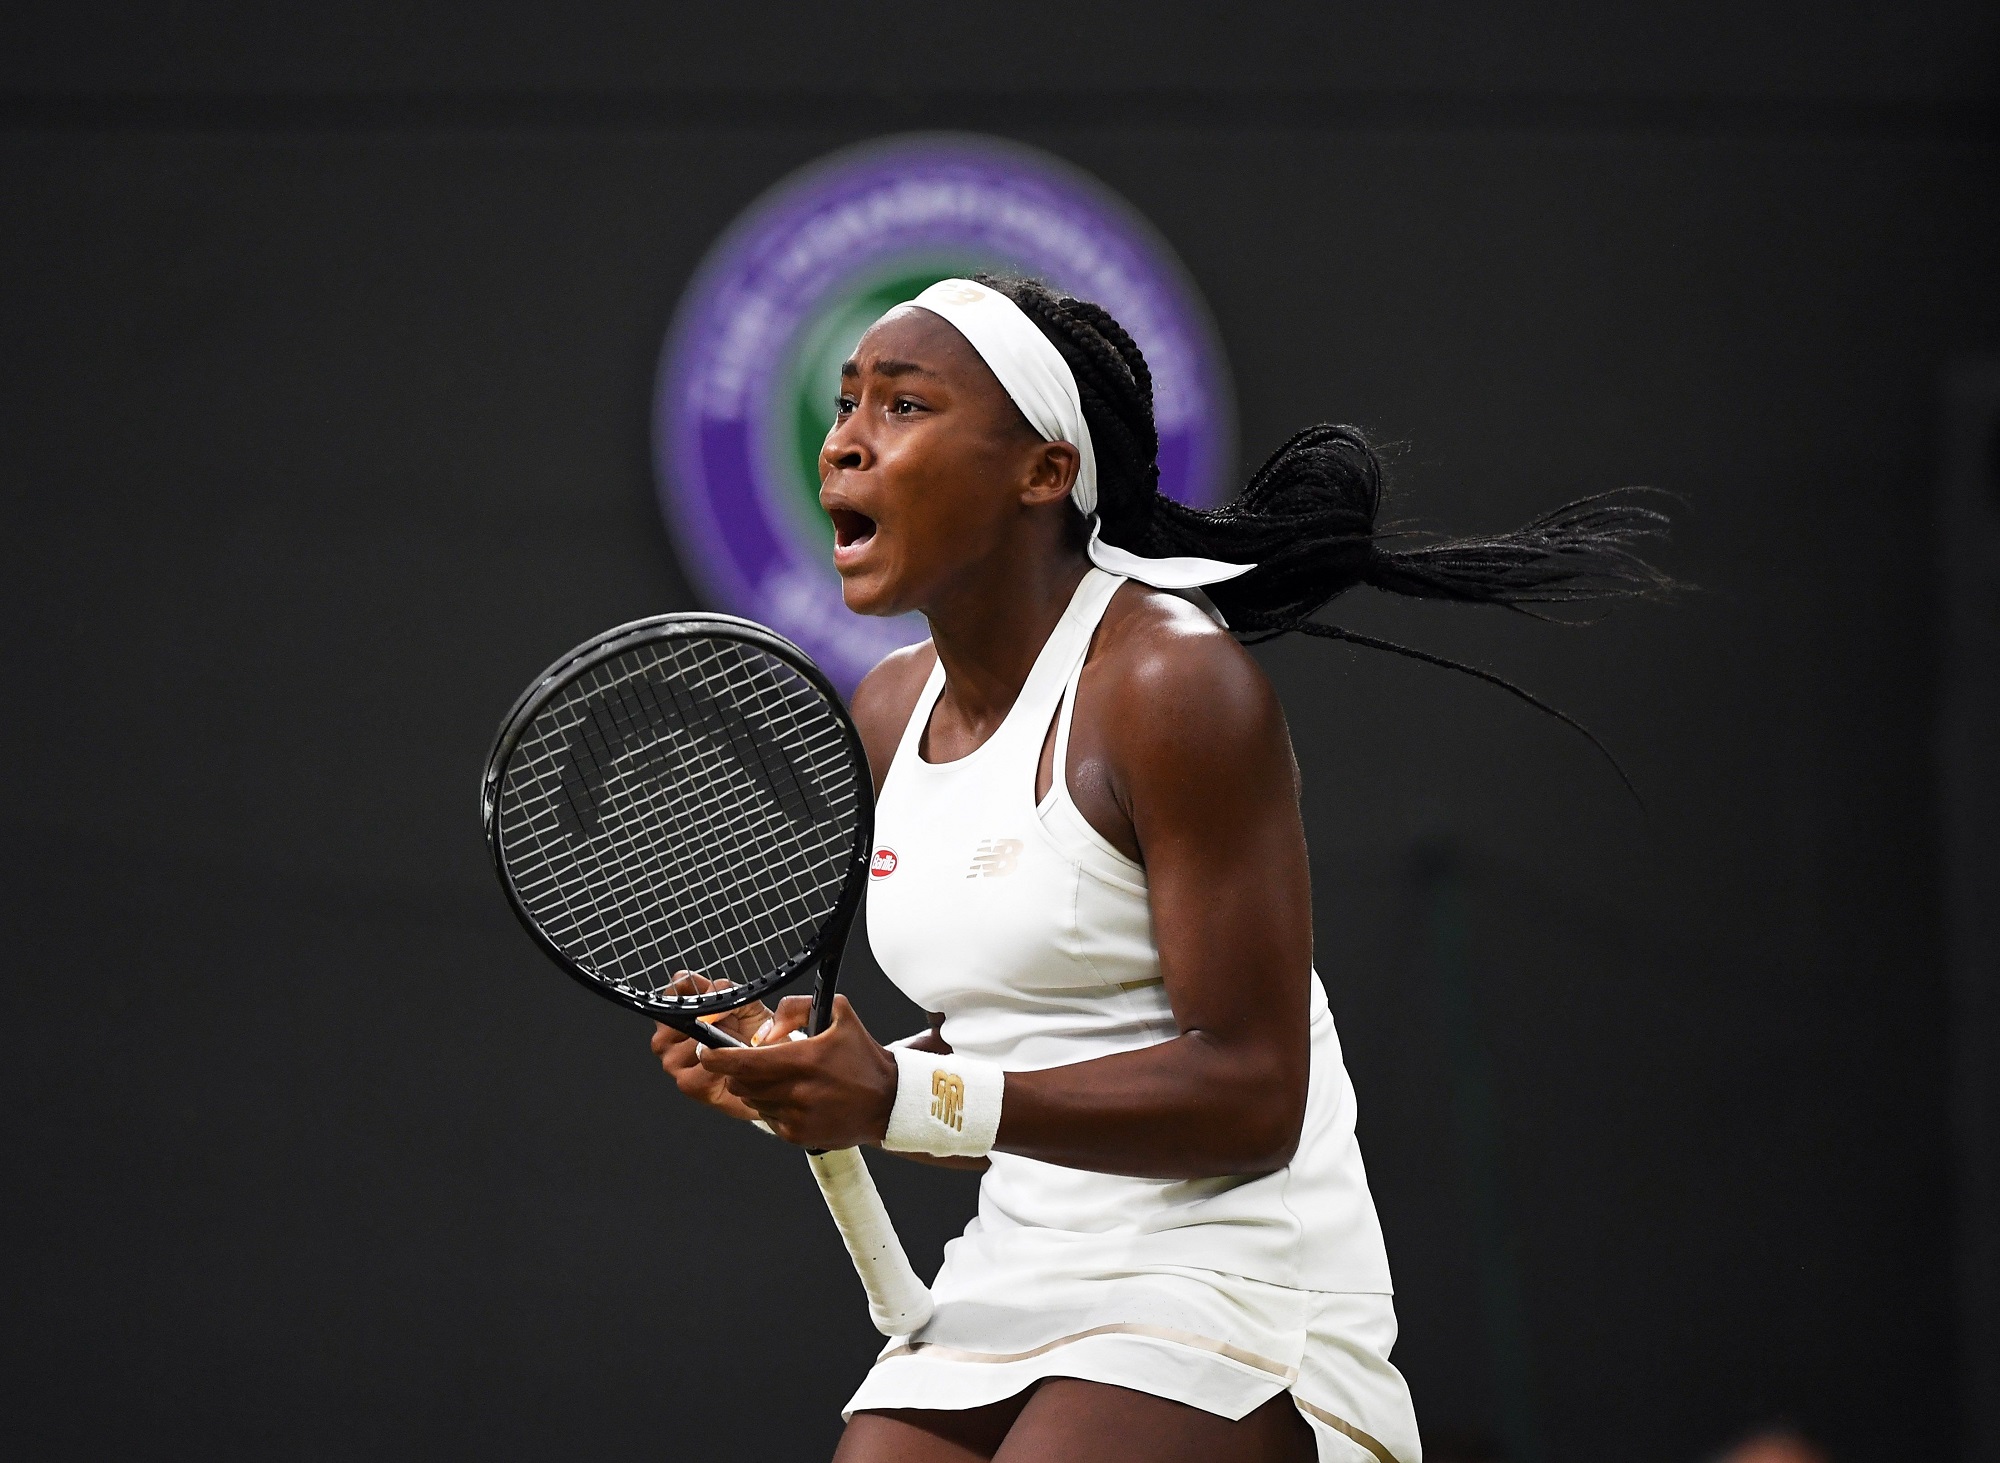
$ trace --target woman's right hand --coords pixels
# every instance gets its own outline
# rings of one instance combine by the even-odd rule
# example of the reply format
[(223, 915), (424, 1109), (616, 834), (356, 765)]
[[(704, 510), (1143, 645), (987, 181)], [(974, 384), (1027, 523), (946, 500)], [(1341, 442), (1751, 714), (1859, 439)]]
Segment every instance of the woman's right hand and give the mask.
[[(722, 1077), (706, 1070), (697, 1059), (699, 1043), (675, 1028), (658, 1022), (650, 1044), (662, 1067), (683, 1094), (726, 1115), (745, 1121), (756, 1121), (758, 1113), (729, 1093)], [(760, 1030), (772, 1019), (773, 1011), (761, 1002), (755, 1002), (719, 1017), (712, 1024), (747, 1043), (754, 1043)], [(695, 994), (728, 987), (728, 981), (714, 982), (692, 972), (679, 972), (669, 990), (675, 994)]]

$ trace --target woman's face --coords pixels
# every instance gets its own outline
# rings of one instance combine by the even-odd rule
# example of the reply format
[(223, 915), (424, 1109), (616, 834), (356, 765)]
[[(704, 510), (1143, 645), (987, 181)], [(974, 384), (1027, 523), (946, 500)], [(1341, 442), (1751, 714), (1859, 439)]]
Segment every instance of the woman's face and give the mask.
[(837, 417), (820, 454), (820, 501), (836, 531), (835, 561), (847, 606), (860, 614), (889, 615), (927, 608), (967, 568), (990, 558), (1029, 514), (1065, 499), (1077, 465), (1074, 446), (1042, 441), (968, 342), (945, 320), (921, 308), (900, 307), (869, 328), (843, 368)]

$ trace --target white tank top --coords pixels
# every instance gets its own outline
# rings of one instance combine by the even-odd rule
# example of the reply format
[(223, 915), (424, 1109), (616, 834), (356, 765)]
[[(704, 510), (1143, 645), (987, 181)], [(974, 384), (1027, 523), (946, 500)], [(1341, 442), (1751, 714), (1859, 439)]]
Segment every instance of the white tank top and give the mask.
[[(1044, 1069), (1147, 1046), (1178, 1036), (1153, 940), (1146, 873), (1094, 830), (1072, 802), (1067, 785), (1068, 746), (1076, 685), (1097, 625), (1123, 579), (1094, 568), (1087, 572), (1000, 727), (970, 755), (944, 765), (925, 762), (917, 750), (946, 678), (938, 663), (916, 703), (879, 797), (867, 923), (871, 946), (889, 978), (924, 1010), (943, 1014), (942, 1037), (957, 1051), (1019, 1071)], [(979, 1212), (955, 1250), (971, 1247), (990, 1263), (1030, 1265), (1100, 1253), (1107, 1267), (1190, 1266), (1311, 1290), (1389, 1293), (1388, 1264), (1354, 1132), (1355, 1102), (1321, 984), (1308, 968), (1311, 1062), (1307, 1109), (1298, 1152), (1288, 1167), (1260, 1177), (1159, 1180), (1101, 1174), (996, 1152), (981, 1185)], [(1039, 806), (1033, 794), (1050, 719), (1057, 718), (1054, 778)]]

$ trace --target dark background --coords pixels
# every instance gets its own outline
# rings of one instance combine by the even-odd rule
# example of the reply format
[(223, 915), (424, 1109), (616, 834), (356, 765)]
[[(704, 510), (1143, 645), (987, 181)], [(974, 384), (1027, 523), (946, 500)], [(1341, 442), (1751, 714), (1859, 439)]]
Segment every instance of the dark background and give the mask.
[[(1451, 528), (1502, 527), (1578, 492), (1649, 482), (1686, 498), (1666, 562), (1700, 592), (1582, 630), (1357, 598), (1342, 620), (1500, 668), (1579, 715), (1615, 748), (1647, 795), (1642, 816), (1587, 747), (1553, 723), (1460, 677), (1315, 642), (1268, 648), (1305, 771), (1323, 972), (1361, 1099), (1362, 1136), (1398, 1279), (1404, 1366), (1428, 1431), (1500, 1438), (1512, 1459), (1689, 1463), (1755, 1426), (1790, 1419), (1846, 1460), (1962, 1457), (1938, 817), (1930, 750), (1939, 661), (1935, 518), (1941, 372), (1954, 357), (1997, 350), (1995, 11), (1980, 3), (1505, 6), (597, 6), (592, 12), (336, 2), (307, 7), (73, 5), (0, 21), (0, 479), (7, 491), (4, 945), (8, 1451), (22, 1457), (823, 1458), (873, 1343), (858, 1291), (797, 1156), (678, 1105), (649, 1061), (645, 1026), (557, 978), (507, 916), (476, 833), (473, 782), (499, 712), (555, 652), (617, 620), (693, 604), (654, 505), (646, 424), (656, 351), (684, 281), (722, 227), (785, 173), (840, 145), (897, 130), (968, 127), (1033, 142), (1095, 173), (1157, 224), (1205, 290), (1232, 362), (1247, 461), (1311, 419), (1357, 420), (1396, 442), (1397, 512)], [(876, 1164), (923, 1268), (970, 1210), (962, 1179)], [(912, 1020), (861, 971), (854, 994), (884, 1038)]]

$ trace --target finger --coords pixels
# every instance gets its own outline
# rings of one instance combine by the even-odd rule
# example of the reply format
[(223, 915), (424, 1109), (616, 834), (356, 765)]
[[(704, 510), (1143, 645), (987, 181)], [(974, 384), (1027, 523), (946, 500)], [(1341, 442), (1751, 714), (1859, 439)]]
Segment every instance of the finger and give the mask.
[(701, 1069), (737, 1098), (749, 1104), (797, 1103), (802, 1097), (801, 1083), (813, 1077), (811, 1053), (798, 1051), (802, 1044), (787, 1042), (775, 1047), (718, 1050), (706, 1048), (698, 1059)]
[(754, 1002), (729, 1012), (715, 1019), (714, 1024), (741, 1040), (754, 1045), (756, 1034), (769, 1020), (772, 1014), (769, 1007), (761, 1002)]
[(671, 1073), (693, 1065), (694, 1058), (690, 1048), (696, 1045), (684, 1034), (662, 1024), (653, 1035), (650, 1045), (663, 1070)]
[(798, 1065), (783, 1048), (769, 1047), (716, 1048), (703, 1046), (696, 1054), (696, 1062), (702, 1070), (723, 1081), (742, 1084), (749, 1088), (762, 1089), (777, 1083), (790, 1083), (798, 1074)]
[(871, 1046), (878, 1044), (846, 996), (836, 995), (833, 1000), (831, 1014), (825, 1034), (838, 1036), (844, 1041), (856, 1039)]
[(760, 1060), (768, 1061), (775, 1053), (769, 1049), (750, 1047), (718, 1047), (705, 1045), (699, 1046), (694, 1055), (698, 1066), (720, 1077), (744, 1076), (755, 1070)]
[[(718, 1071), (710, 1061), (702, 1061), (702, 1071), (734, 1098), (753, 1107), (793, 1107), (810, 1100), (810, 1094), (818, 1088), (809, 1069), (802, 1070), (796, 1061), (753, 1061), (737, 1071)], [(724, 1052), (725, 1057), (757, 1057), (759, 1051), (745, 1050)]]
[(675, 1065), (667, 1068), (668, 1074), (681, 1092), (688, 1097), (703, 1098), (713, 1089), (714, 1081), (692, 1063)]
[[(694, 993), (705, 994), (718, 994), (730, 990), (734, 983), (724, 977), (711, 981), (690, 973), (683, 973), (682, 979), (687, 981)], [(727, 1010), (711, 1012), (697, 1017), (698, 1022), (711, 1025), (721, 1022), (731, 1013)], [(682, 982), (677, 979), (676, 986)]]
[(805, 1111), (795, 1104), (775, 1103), (758, 1110), (758, 1118), (770, 1128), (773, 1135), (790, 1142), (803, 1144), (804, 1140), (811, 1135), (811, 1126), (807, 1121)]
[(773, 1135), (788, 1143), (798, 1144), (800, 1141), (797, 1135), (798, 1131), (790, 1121), (781, 1117), (777, 1119), (766, 1118), (762, 1119)]
[(657, 1054), (662, 1055), (692, 1041), (687, 1033), (674, 1025), (655, 1020), (655, 1029), (650, 1041), (651, 1048)]
[(759, 1045), (766, 1045), (787, 1038), (792, 1031), (803, 1031), (809, 1024), (813, 1002), (811, 998), (803, 995), (786, 996), (779, 1004), (770, 1029), (760, 1034)]
[(670, 995), (693, 995), (705, 993), (711, 989), (713, 983), (699, 973), (683, 970), (676, 973), (666, 989)]

